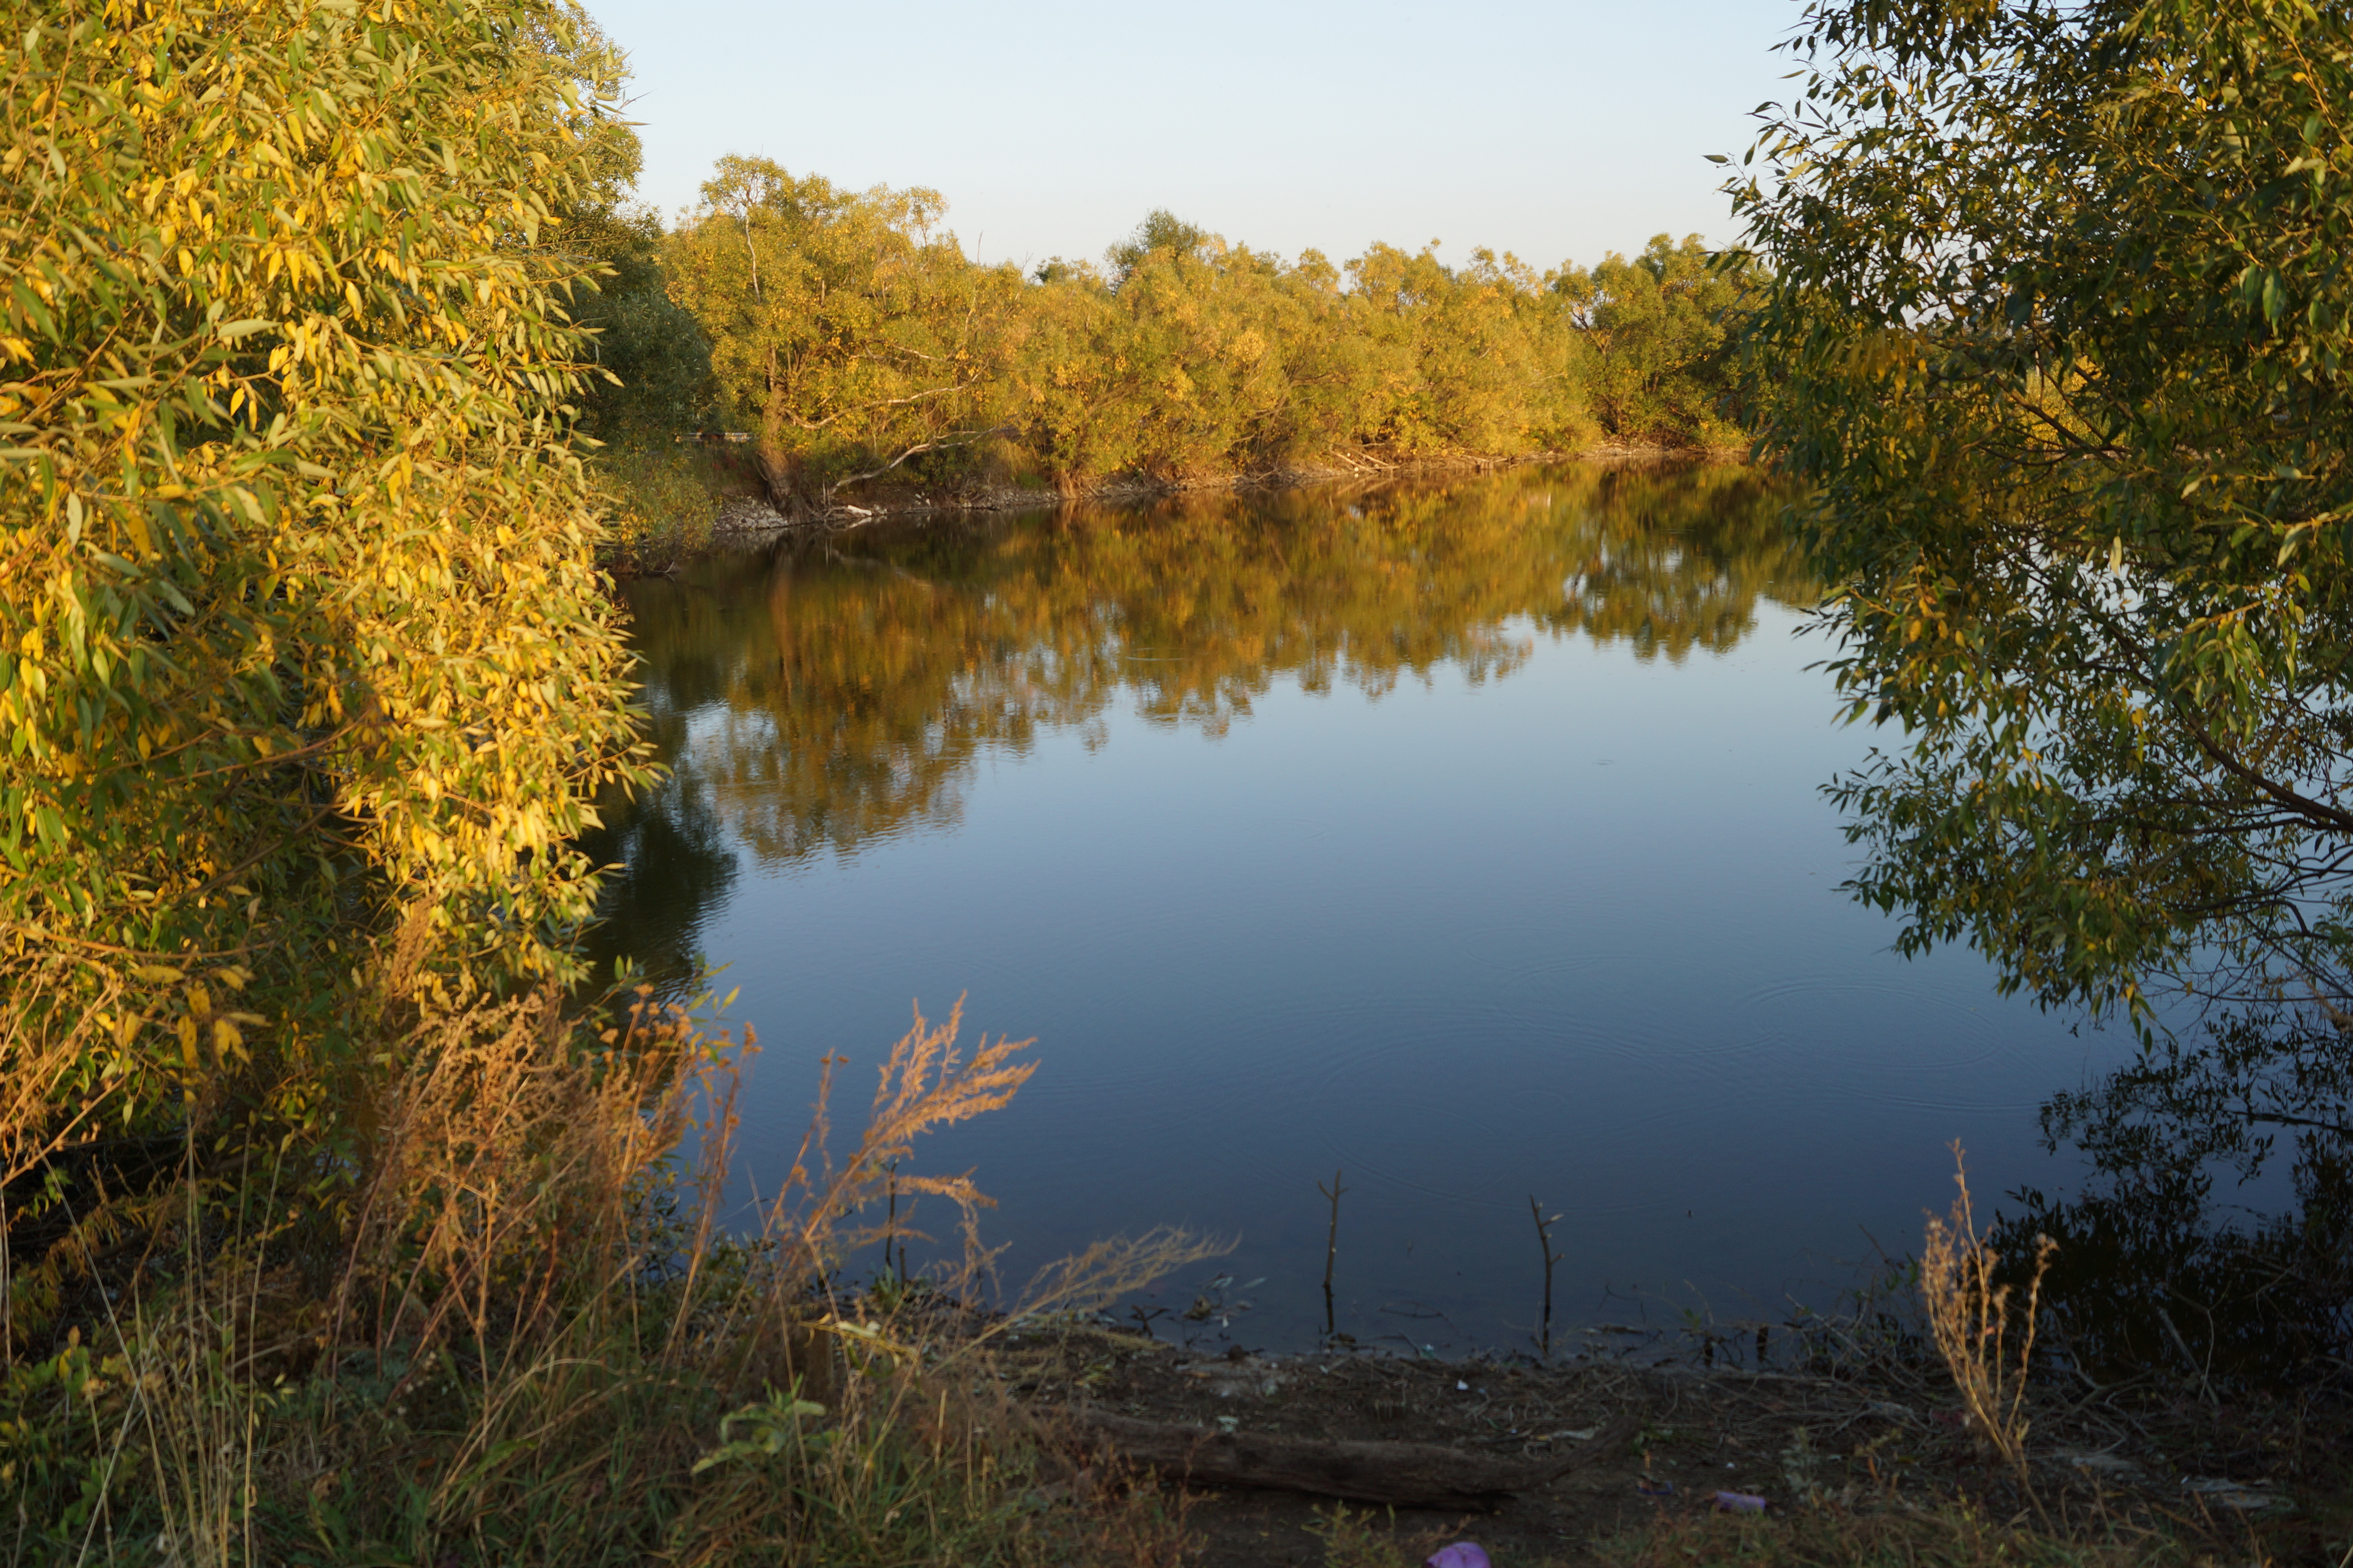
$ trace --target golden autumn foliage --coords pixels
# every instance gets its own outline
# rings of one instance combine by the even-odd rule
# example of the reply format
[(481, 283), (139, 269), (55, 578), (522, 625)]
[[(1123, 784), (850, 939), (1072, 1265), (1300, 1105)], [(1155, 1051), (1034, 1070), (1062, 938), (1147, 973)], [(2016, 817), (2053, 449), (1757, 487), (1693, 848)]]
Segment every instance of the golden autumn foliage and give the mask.
[(1722, 446), (1740, 439), (1720, 405), (1727, 384), (1721, 350), (1755, 280), (1744, 261), (1715, 265), (1694, 236), (1676, 246), (1661, 235), (1641, 257), (1539, 274), (1513, 257), (1478, 249), (1463, 266), (1381, 245), (1339, 268), (1313, 249), (1287, 261), (1155, 214), (1106, 257), (1111, 271), (1056, 259), (1029, 275), (965, 258), (932, 190), (848, 190), (763, 159), (726, 157), (703, 188), (702, 205), (660, 247), (670, 295), (709, 340), (712, 395), (729, 421), (754, 434), (770, 498), (787, 511), (827, 509), (846, 487), (886, 475), (945, 487), (1009, 479), (1073, 488), (1116, 475), (1170, 479), (1316, 466), (1367, 471), (1402, 459), (1524, 455), (1597, 445)]
[(843, 191), (818, 176), (795, 177), (767, 160), (728, 157), (706, 184), (703, 219), (671, 239), (667, 252), (674, 292), (711, 340), (712, 374), (760, 431), (759, 450), (771, 489), (784, 504), (820, 504), (856, 470), (887, 463), (903, 448), (957, 445), (979, 433), (958, 427), (997, 368), (1003, 346), (999, 324), (1019, 283), (1008, 270), (970, 267), (949, 237), (933, 232), (944, 204), (933, 191)]
[(341, 1113), (326, 1086), (355, 1036), (354, 988), (377, 933), (407, 910), (413, 994), (430, 1003), (570, 974), (569, 934), (591, 910), (590, 869), (568, 843), (593, 821), (593, 791), (639, 776), (617, 624), (592, 567), (600, 531), (565, 430), (582, 341), (565, 313), (580, 275), (539, 243), (605, 121), (574, 14), (541, 0), (281, 0), (231, 5), (195, 0), (7, 0), (0, 59), (0, 1078), (37, 1073), (48, 1089), (6, 1131), (11, 1182), (76, 1139), (192, 1133), (216, 1114), (263, 1114), (318, 1131)]

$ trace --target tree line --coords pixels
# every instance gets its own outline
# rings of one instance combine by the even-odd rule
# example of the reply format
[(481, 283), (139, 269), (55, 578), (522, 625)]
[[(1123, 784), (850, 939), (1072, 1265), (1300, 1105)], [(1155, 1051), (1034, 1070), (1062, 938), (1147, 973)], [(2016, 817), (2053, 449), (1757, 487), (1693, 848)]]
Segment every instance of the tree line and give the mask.
[(1694, 447), (1741, 441), (1727, 408), (1731, 323), (1761, 275), (1752, 259), (1717, 263), (1695, 236), (1540, 274), (1514, 257), (1480, 248), (1462, 266), (1382, 244), (1339, 266), (1314, 249), (1286, 260), (1155, 211), (1097, 263), (1053, 258), (1027, 271), (965, 257), (936, 191), (846, 188), (760, 158), (722, 158), (695, 208), (668, 229), (639, 209), (590, 215), (617, 273), (591, 309), (601, 356), (615, 378), (593, 395), (589, 418), (601, 436), (625, 447), (714, 422), (754, 435), (760, 481), (787, 514), (821, 511), (871, 480), (937, 487), (1017, 483), (1073, 490), (1116, 476), (1165, 479), (1316, 467), (1365, 470), (1430, 458), (1508, 456), (1612, 444)]

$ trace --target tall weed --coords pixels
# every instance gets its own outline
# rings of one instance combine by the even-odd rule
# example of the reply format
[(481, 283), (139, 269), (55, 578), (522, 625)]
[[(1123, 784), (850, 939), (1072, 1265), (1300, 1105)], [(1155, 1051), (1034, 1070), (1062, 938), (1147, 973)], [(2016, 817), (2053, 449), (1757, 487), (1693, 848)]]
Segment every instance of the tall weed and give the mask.
[(1995, 1282), (2001, 1256), (1978, 1236), (1960, 1144), (1954, 1143), (1957, 1195), (1948, 1216), (1929, 1216), (1920, 1262), (1920, 1284), (1931, 1333), (1978, 1435), (2031, 1496), (2025, 1443), (2029, 1429), (2026, 1397), (2042, 1279), (2056, 1244), (2039, 1237), (2033, 1271), (2022, 1305), (2013, 1313), (2011, 1285)]
[[(274, 1173), (202, 1181), (192, 1159), (175, 1189), (184, 1219), (141, 1267), (109, 1277), (123, 1305), (54, 1354), (12, 1368), (0, 1409), (11, 1475), (27, 1500), (9, 1561), (449, 1563), (830, 1561), (924, 1563), (1176, 1562), (1187, 1537), (1156, 1495), (1105, 1489), (1049, 1504), (1069, 1468), (1060, 1438), (1018, 1407), (987, 1368), (986, 1345), (1009, 1319), (976, 1306), (989, 1256), (977, 1229), (987, 1199), (965, 1177), (932, 1177), (910, 1168), (920, 1136), (1004, 1105), (1033, 1071), (1018, 1043), (983, 1038), (967, 1058), (957, 1047), (961, 1016), (915, 1024), (883, 1058), (868, 1122), (849, 1149), (832, 1154), (823, 1100), (786, 1183), (740, 1239), (722, 1226), (743, 1047), (641, 994), (624, 1021), (597, 1034), (545, 991), (445, 1012), (420, 1006), (394, 1037), (351, 1155), (359, 1167), (323, 1304), (301, 1282), (319, 1268), (317, 1231), (278, 1205)], [(1081, 1309), (1216, 1248), (1180, 1232), (1110, 1241), (1041, 1274), (1016, 1310)], [(942, 1277), (860, 1291), (841, 1280), (853, 1252), (910, 1231), (909, 1196), (945, 1200), (965, 1249)], [(902, 1202), (896, 1219), (873, 1217), (893, 1191)]]

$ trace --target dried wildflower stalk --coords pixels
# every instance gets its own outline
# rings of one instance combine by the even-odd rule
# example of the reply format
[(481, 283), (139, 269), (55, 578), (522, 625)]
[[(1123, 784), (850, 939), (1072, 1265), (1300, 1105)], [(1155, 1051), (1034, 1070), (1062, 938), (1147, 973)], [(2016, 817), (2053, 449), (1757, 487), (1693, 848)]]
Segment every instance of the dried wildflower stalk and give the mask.
[(2038, 1237), (2034, 1270), (2021, 1312), (2011, 1318), (2011, 1286), (1994, 1282), (2001, 1257), (1976, 1234), (1962, 1147), (1953, 1143), (1958, 1194), (1947, 1217), (1928, 1219), (1920, 1267), (1921, 1289), (1932, 1333), (1978, 1432), (2031, 1495), (2025, 1443), (2029, 1428), (2025, 1402), (2041, 1286), (2056, 1244), (2046, 1236)]

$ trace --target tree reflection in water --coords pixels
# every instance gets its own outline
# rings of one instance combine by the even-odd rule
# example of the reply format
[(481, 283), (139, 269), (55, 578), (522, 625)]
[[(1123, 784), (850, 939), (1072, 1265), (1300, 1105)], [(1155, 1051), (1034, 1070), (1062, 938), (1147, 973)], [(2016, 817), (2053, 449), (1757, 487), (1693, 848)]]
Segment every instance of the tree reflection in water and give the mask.
[(1075, 731), (1099, 744), (1110, 704), (1129, 701), (1147, 721), (1220, 734), (1282, 679), (1315, 693), (1347, 685), (1373, 696), (1451, 667), (1476, 681), (1510, 676), (1542, 634), (1628, 643), (1645, 659), (1730, 649), (1751, 629), (1758, 597), (1810, 605), (1819, 590), (1778, 522), (1778, 493), (1755, 472), (1733, 465), (1646, 470), (1577, 466), (1378, 487), (1187, 495), (1141, 508), (1076, 507), (1012, 518), (898, 525), (705, 561), (681, 578), (628, 584), (654, 739), (674, 775), (589, 847), (618, 862), (596, 956), (632, 955), (667, 990), (691, 984), (694, 932), (734, 876), (730, 841), (765, 862), (786, 862), (956, 822), (963, 789), (984, 752), (1022, 752), (1044, 730)]
[(681, 744), (685, 726), (681, 714), (656, 699), (649, 705), (647, 731), (673, 771), (653, 795), (634, 805), (619, 800), (602, 802), (607, 826), (584, 837), (582, 849), (607, 869), (600, 900), (600, 922), (587, 933), (583, 949), (599, 980), (614, 975), (617, 962), (627, 958), (662, 1000), (684, 1002), (703, 989), (705, 970), (695, 937), (700, 922), (736, 881), (737, 858), (728, 847), (707, 791), (697, 784), (692, 758)]
[[(2099, 1173), (2085, 1194), (2063, 1203), (2030, 1188), (2011, 1194), (2025, 1208), (2001, 1225), (1998, 1244), (2010, 1259), (2031, 1257), (2037, 1231), (2060, 1243), (2044, 1290), (2070, 1352), (2092, 1377), (2109, 1383), (2159, 1368), (2205, 1394), (2239, 1386), (2295, 1387), (2353, 1353), (2353, 1047), (2337, 1026), (2284, 1014), (2218, 1019), (2203, 1041), (2165, 1044), (2087, 1091), (2057, 1095), (2042, 1111), (2046, 1142), (2079, 1148)], [(2216, 1190), (2225, 1179), (2244, 1185), (2276, 1172), (2284, 1162), (2294, 1201), (2284, 1213), (2251, 1213)]]
[[(1220, 734), (1282, 679), (1319, 693), (1345, 686), (1374, 696), (1451, 668), (1477, 680), (1508, 679), (1545, 635), (1627, 645), (1644, 659), (1728, 651), (1752, 629), (1759, 599), (1810, 605), (1820, 588), (1779, 526), (1774, 489), (1744, 468), (1625, 471), (1583, 466), (1354, 490), (1190, 496), (1137, 509), (1077, 508), (1013, 518), (883, 528), (703, 562), (681, 579), (629, 584), (654, 742), (674, 773), (589, 847), (616, 862), (598, 953), (633, 956), (669, 994), (695, 985), (697, 931), (734, 883), (738, 853), (786, 864), (956, 822), (964, 790), (984, 753), (1020, 752), (1050, 729), (1102, 740), (1114, 702), (1158, 723)], [(2084, 1368), (2104, 1382), (2160, 1365), (2212, 1384), (2292, 1378), (2348, 1352), (2348, 1237), (2353, 1237), (2353, 1066), (2337, 1032), (2242, 1017), (2216, 1029), (2211, 1044), (2167, 1050), (2045, 1108), (2046, 1140), (2080, 1147), (2101, 1174), (2089, 1191), (2063, 1202), (2028, 1189), (2002, 1229), (2005, 1252), (2024, 1258), (2040, 1229), (2062, 1243), (2048, 1286), (2057, 1322)], [(2217, 1192), (2221, 1177), (2262, 1177), (2285, 1164), (2295, 1196), (2292, 1214), (2233, 1217)]]

